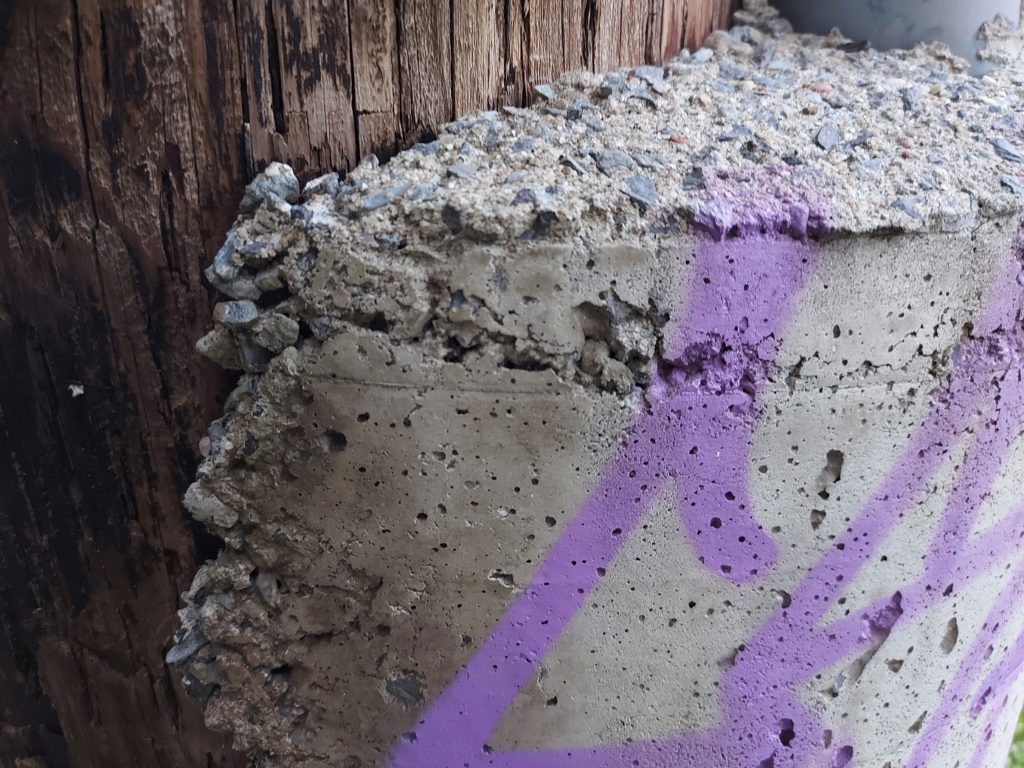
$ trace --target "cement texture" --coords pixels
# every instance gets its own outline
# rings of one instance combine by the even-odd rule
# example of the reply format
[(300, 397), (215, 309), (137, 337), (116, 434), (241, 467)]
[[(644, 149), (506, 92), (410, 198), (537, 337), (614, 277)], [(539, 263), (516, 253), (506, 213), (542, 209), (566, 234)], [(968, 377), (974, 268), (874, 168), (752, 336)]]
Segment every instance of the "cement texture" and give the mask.
[(326, 175), (301, 187), (290, 168), (274, 163), (249, 186), (240, 215), (207, 274), (226, 297), (198, 349), (242, 377), (202, 446), (206, 458), (185, 501), (194, 516), (226, 539), (225, 551), (196, 575), (168, 661), (178, 666), (212, 726), (230, 731), (258, 766), (372, 768), (780, 768), (794, 766), (985, 767), (1001, 764), (1022, 701), (1024, 538), (1024, 250), (1020, 233), (1022, 72), (1008, 61), (979, 80), (940, 45), (882, 55), (835, 37), (795, 36), (767, 6), (749, 2), (735, 29), (667, 67), (571, 76), (539, 90), (536, 106), (468, 117), (382, 166), (369, 160), (345, 179)]

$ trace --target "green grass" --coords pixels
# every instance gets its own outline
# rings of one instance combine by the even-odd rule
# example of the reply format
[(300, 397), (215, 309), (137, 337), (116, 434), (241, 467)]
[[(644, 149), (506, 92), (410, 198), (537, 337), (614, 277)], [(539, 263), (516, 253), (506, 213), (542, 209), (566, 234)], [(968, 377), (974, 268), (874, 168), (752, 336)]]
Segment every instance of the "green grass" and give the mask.
[(1015, 738), (1007, 765), (1007, 768), (1024, 768), (1024, 716), (1018, 723), (1016, 730)]

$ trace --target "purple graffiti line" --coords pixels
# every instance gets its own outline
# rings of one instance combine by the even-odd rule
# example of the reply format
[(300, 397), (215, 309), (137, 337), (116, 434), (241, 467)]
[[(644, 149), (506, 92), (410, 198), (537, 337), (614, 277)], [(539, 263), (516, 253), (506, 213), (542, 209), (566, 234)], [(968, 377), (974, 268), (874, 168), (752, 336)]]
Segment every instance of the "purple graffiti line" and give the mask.
[[(1005, 287), (974, 325), (979, 335), (958, 347), (950, 381), (932, 397), (926, 416), (842, 536), (811, 567), (786, 606), (780, 606), (750, 638), (720, 682), (721, 723), (713, 727), (678, 733), (657, 740), (576, 748), (498, 751), (486, 743), (510, 705), (581, 607), (644, 513), (673, 486), (683, 529), (700, 562), (724, 580), (742, 584), (762, 579), (777, 561), (776, 542), (757, 524), (747, 489), (748, 451), (757, 422), (757, 398), (770, 374), (785, 324), (816, 263), (813, 247), (792, 240), (764, 238), (704, 244), (697, 255), (688, 308), (679, 333), (656, 371), (643, 410), (572, 522), (490, 636), (392, 754), (391, 768), (676, 768), (683, 766), (726, 768), (853, 767), (854, 743), (842, 727), (825, 723), (799, 698), (799, 688), (836, 665), (871, 658), (896, 625), (935, 609), (999, 564), (1013, 561), (1024, 535), (1024, 506), (979, 535), (971, 535), (977, 515), (1024, 420), (1019, 296)], [(958, 444), (967, 446), (918, 578), (866, 609), (823, 625), (824, 618), (903, 516), (910, 513)], [(996, 632), (1024, 591), (1024, 569), (1018, 569), (997, 594), (988, 619), (915, 744), (909, 768), (923, 768), (939, 746), (946, 727), (969, 706), (973, 717), (986, 716), (989, 732), (996, 715), (991, 711), (1024, 664), (1020, 647), (977, 684)], [(1017, 274), (1008, 272), (997, 284), (1015, 287)]]

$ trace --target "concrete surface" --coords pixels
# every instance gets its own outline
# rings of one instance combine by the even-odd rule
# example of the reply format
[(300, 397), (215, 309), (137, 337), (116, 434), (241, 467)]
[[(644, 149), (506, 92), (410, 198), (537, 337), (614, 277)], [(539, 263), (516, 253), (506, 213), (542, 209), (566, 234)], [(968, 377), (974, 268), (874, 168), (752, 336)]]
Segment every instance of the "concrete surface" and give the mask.
[(239, 218), (207, 274), (227, 296), (199, 350), (243, 374), (203, 446), (206, 457), (185, 504), (227, 543), (224, 553), (196, 575), (168, 661), (177, 664), (213, 726), (231, 731), (257, 765), (359, 768), (612, 768), (999, 765), (1021, 704), (1024, 429), (1020, 72), (1008, 65), (977, 81), (938, 47), (891, 55), (850, 51), (842, 38), (795, 37), (767, 7), (749, 2), (738, 29), (664, 70), (570, 77), (539, 93), (536, 108), (470, 117), (386, 164), (300, 184), (287, 166), (273, 165), (249, 187)]

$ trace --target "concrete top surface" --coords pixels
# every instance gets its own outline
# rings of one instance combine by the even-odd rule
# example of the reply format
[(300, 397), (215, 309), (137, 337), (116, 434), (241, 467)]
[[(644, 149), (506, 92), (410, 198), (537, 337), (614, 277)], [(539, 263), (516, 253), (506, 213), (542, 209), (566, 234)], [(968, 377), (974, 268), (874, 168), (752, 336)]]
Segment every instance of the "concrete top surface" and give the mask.
[[(968, 64), (940, 44), (919, 46), (909, 51), (877, 52), (839, 36), (796, 35), (770, 6), (748, 0), (732, 31), (715, 33), (703, 48), (661, 67), (646, 66), (611, 74), (571, 73), (554, 84), (537, 86), (535, 105), (476, 114), (446, 125), (435, 141), (417, 145), (381, 166), (370, 156), (342, 182), (332, 175), (306, 185), (304, 217), (348, 237), (387, 244), (398, 228), (407, 233), (447, 231), (486, 241), (539, 238), (562, 227), (594, 226), (604, 220), (621, 235), (653, 229), (666, 233), (695, 223), (719, 236), (770, 229), (840, 233), (889, 231), (954, 231), (972, 228), (980, 218), (1013, 214), (1024, 194), (1024, 122), (1020, 97), (1024, 69), (1011, 62), (978, 79), (967, 73)], [(992, 35), (1005, 50), (1007, 36)]]

